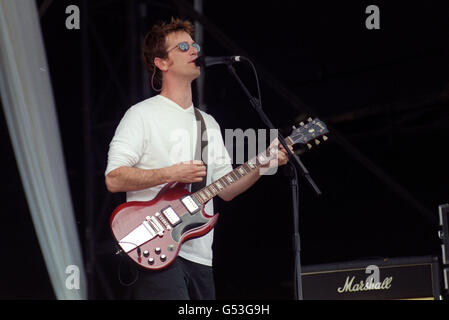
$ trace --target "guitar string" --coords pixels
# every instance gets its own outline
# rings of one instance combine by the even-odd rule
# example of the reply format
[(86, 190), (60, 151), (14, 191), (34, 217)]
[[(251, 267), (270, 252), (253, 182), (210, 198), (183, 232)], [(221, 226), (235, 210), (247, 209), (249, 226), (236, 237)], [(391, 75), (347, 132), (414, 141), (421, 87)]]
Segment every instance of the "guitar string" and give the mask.
[[(208, 201), (214, 197), (218, 194), (214, 189), (220, 190), (213, 186), (214, 182), (209, 185), (199, 190), (193, 194), (197, 200), (201, 203), (204, 203)], [(260, 166), (260, 162), (256, 162), (256, 167), (254, 168), (249, 167), (249, 172), (245, 167), (244, 169), (246, 173), (242, 174), (238, 169), (241, 167), (243, 167), (246, 163), (236, 168), (226, 175), (224, 176), (231, 176), (234, 181), (226, 184), (224, 188), (225, 188), (229, 185), (232, 184), (250, 172), (256, 169)], [(205, 192), (206, 190), (214, 195), (213, 197), (206, 196), (207, 201), (203, 202), (202, 197), (198, 194), (201, 192)], [(305, 135), (299, 132), (294, 132), (296, 133), (292, 133), (289, 137), (291, 140), (295, 140), (297, 138)], [(318, 136), (317, 134), (315, 138)], [(211, 188), (215, 188), (211, 190)], [(256, 159), (257, 161), (257, 156)], [(237, 173), (238, 175), (235, 174)]]

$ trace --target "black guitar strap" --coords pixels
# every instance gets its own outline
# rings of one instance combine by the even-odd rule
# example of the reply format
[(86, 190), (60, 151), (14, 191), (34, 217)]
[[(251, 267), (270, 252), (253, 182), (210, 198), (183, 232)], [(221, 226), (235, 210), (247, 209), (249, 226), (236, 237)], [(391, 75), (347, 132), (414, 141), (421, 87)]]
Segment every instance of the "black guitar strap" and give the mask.
[[(195, 155), (194, 159), (203, 161), (203, 162), (206, 167), (206, 175), (202, 181), (200, 182), (193, 183), (191, 187), (191, 192), (195, 192), (205, 187), (206, 186), (207, 172), (208, 168), (207, 163), (208, 152), (206, 151), (202, 159), (203, 150), (205, 150), (208, 144), (207, 135), (204, 134), (206, 130), (206, 126), (203, 118), (198, 108), (194, 108), (195, 115), (197, 126), (197, 141), (196, 146)], [(204, 135), (205, 140), (202, 139), (203, 135)], [(200, 126), (197, 125), (200, 123)]]

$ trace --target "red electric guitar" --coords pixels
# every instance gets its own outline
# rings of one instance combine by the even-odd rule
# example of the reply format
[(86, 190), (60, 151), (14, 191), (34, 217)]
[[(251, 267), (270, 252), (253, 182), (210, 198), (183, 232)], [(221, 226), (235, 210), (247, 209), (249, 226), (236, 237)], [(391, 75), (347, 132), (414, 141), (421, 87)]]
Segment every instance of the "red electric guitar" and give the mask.
[[(247, 174), (255, 170), (272, 159), (276, 159), (276, 155), (272, 147), (268, 152), (259, 154), (255, 158), (240, 166), (216, 181), (194, 193), (190, 193), (186, 188), (186, 184), (176, 183), (167, 184), (152, 201), (134, 201), (125, 203), (117, 207), (112, 214), (110, 220), (110, 225), (114, 236), (123, 251), (135, 262), (146, 269), (158, 270), (169, 266), (175, 259), (182, 243), (191, 238), (204, 235), (214, 227), (218, 218), (218, 214), (211, 216), (204, 212), (204, 205), (221, 191)], [(323, 136), (323, 141), (328, 140), (325, 135), (328, 131), (324, 123), (318, 119), (310, 119), (307, 124), (301, 123), (299, 128), (295, 128), (290, 136), (286, 138), (287, 144), (292, 145), (299, 143), (304, 144), (311, 148), (310, 140), (314, 140), (318, 144), (317, 138)]]

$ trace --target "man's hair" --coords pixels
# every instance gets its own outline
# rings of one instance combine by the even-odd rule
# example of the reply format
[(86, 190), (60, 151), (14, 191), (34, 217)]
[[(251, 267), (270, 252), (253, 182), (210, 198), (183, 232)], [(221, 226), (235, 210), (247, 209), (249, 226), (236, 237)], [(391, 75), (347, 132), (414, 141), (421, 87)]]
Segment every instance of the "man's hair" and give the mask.
[(192, 23), (186, 20), (180, 20), (182, 19), (172, 17), (170, 22), (160, 22), (154, 25), (150, 31), (145, 36), (142, 48), (142, 58), (151, 77), (156, 67), (156, 78), (160, 83), (162, 79), (160, 72), (158, 72), (157, 68), (154, 64), (154, 59), (157, 57), (164, 59), (168, 56), (166, 45), (166, 36), (174, 32), (183, 31), (189, 34), (193, 39), (194, 33), (194, 27)]

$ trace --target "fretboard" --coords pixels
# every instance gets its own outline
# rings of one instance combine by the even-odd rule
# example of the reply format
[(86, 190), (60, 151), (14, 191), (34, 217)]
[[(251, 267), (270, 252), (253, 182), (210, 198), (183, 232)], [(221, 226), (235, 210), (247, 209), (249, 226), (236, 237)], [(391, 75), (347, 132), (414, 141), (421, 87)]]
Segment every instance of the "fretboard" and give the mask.
[[(205, 187), (192, 194), (193, 197), (201, 204), (205, 203), (220, 193), (224, 189), (236, 182), (245, 176), (256, 170), (258, 170), (261, 165), (270, 159), (270, 155), (261, 153), (249, 161), (241, 165), (219, 179)], [(286, 140), (288, 144), (291, 144), (291, 140), (287, 138)]]
[(199, 203), (203, 204), (205, 203), (220, 193), (225, 188), (241, 179), (243, 177), (256, 170), (260, 167), (261, 163), (255, 157), (255, 160), (246, 163), (236, 168), (232, 171), (222, 177), (214, 182), (192, 194)]

